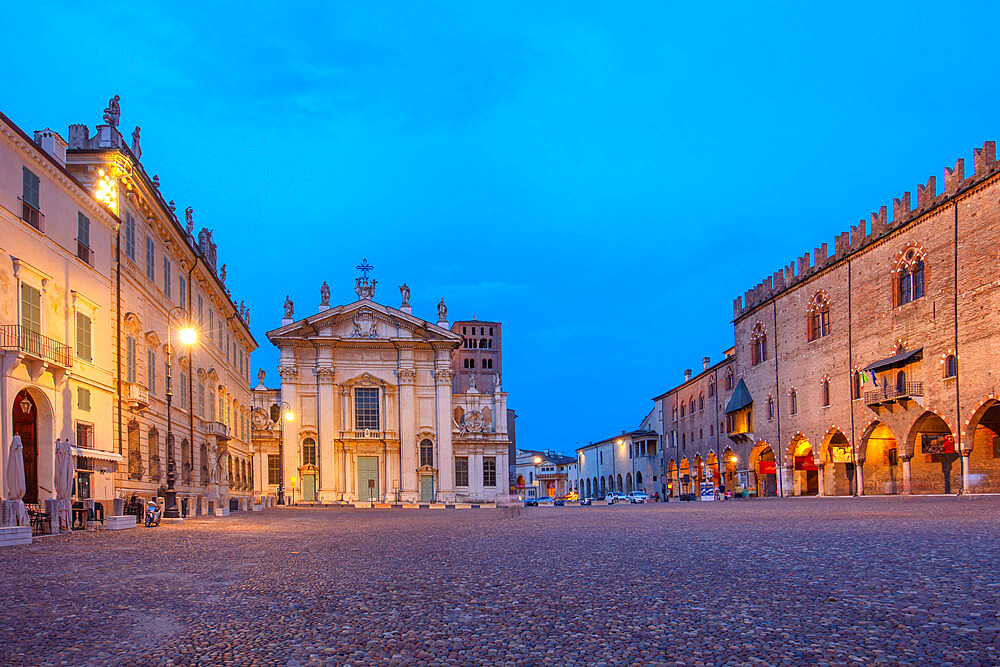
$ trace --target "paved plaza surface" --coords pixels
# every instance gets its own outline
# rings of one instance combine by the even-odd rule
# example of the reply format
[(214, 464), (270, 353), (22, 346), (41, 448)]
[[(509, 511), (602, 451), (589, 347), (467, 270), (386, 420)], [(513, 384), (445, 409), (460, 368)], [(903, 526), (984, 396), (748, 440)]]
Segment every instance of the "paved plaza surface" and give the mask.
[(392, 510), (286, 509), (188, 521), (182, 525), (37, 539), (35, 544), (1, 550), (0, 664), (533, 664), (920, 664), (986, 665), (1000, 661), (1000, 497), (967, 498), (800, 499), (605, 507), (525, 508), (518, 518), (505, 518), (501, 510)]

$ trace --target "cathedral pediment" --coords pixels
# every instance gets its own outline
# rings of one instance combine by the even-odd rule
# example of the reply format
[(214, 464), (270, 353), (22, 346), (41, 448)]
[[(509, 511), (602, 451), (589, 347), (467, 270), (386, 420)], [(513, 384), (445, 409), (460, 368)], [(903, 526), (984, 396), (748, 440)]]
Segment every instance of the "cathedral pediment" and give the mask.
[(461, 344), (462, 339), (460, 335), (407, 313), (366, 299), (362, 299), (352, 303), (329, 308), (318, 313), (268, 332), (267, 337), (275, 344), (284, 341), (328, 338), (343, 341), (370, 342), (409, 339), (425, 343), (437, 342), (455, 345)]

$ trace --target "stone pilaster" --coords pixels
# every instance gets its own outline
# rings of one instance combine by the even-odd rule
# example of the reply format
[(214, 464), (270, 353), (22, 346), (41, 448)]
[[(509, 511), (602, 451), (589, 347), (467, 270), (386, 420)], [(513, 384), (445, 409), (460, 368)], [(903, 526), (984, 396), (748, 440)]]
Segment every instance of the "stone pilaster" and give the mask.
[[(291, 496), (289, 485), (292, 476), (297, 476), (298, 457), (297, 436), (301, 415), (297, 399), (298, 368), (294, 366), (283, 366), (278, 369), (281, 380), (280, 402), (288, 404), (282, 406), (281, 414), (282, 424), (282, 474), (281, 483), (284, 488), (285, 502), (290, 502)], [(285, 419), (285, 411), (291, 411), (296, 417), (290, 421)]]
[(313, 370), (319, 381), (317, 402), (318, 424), (318, 432), (317, 443), (319, 475), (318, 483), (320, 500), (325, 501), (335, 493), (336, 458), (334, 452), (334, 440), (337, 436), (336, 415), (335, 369), (331, 367), (318, 367)]
[(416, 370), (412, 369), (401, 368), (395, 372), (398, 379), (400, 395), (399, 410), (399, 437), (400, 441), (401, 495), (404, 500), (417, 500), (419, 496), (416, 472), (417, 464), (416, 457), (415, 420), (416, 416), (415, 393)]
[(900, 456), (902, 476), (903, 495), (912, 495), (911, 478), (911, 460), (912, 456), (908, 455)]
[(454, 501), (455, 497), (454, 486), (454, 461), (452, 435), (452, 383), (455, 374), (451, 369), (434, 370), (435, 390), (437, 398), (437, 445), (439, 454), (438, 485), (438, 500), (443, 502)]

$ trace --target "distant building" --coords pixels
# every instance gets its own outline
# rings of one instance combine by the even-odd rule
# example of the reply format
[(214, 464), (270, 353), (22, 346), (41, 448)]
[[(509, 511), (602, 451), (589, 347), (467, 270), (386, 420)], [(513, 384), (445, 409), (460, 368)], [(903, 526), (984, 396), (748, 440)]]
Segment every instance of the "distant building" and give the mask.
[(577, 448), (577, 484), (582, 497), (602, 498), (611, 491), (628, 492), (642, 490), (652, 497), (654, 493), (663, 494), (661, 437), (656, 429), (655, 410), (644, 419), (640, 428)]
[(555, 497), (564, 496), (577, 490), (577, 473), (576, 458), (552, 451), (518, 450), (516, 454), (515, 484), (518, 499), (532, 498), (544, 496)]

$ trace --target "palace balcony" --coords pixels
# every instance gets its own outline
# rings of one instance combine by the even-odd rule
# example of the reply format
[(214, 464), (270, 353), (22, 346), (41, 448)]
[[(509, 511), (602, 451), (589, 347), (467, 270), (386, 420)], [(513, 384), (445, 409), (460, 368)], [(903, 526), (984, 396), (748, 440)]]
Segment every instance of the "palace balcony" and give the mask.
[(924, 394), (923, 383), (916, 381), (907, 381), (904, 385), (898, 386), (889, 386), (883, 385), (879, 390), (865, 392), (864, 397), (866, 405), (871, 408), (876, 408), (882, 405), (888, 405), (894, 403), (902, 404), (909, 400), (913, 400), (914, 397), (922, 397)]
[(63, 369), (68, 369), (72, 367), (72, 359), (70, 347), (23, 326), (19, 325), (1, 325), (0, 330), (0, 349), (16, 351), (23, 355), (31, 357), (43, 363), (57, 366)]
[(18, 199), (21, 203), (21, 219), (33, 227), (40, 231), (44, 231), (44, 220), (45, 216), (36, 208), (20, 197)]
[(204, 429), (207, 436), (215, 436), (218, 442), (228, 442), (231, 438), (231, 428), (230, 426), (217, 421), (206, 421), (204, 424)]
[(141, 411), (147, 408), (149, 404), (149, 393), (148, 388), (141, 384), (133, 382), (127, 384), (124, 393), (125, 400), (129, 403), (130, 407)]

